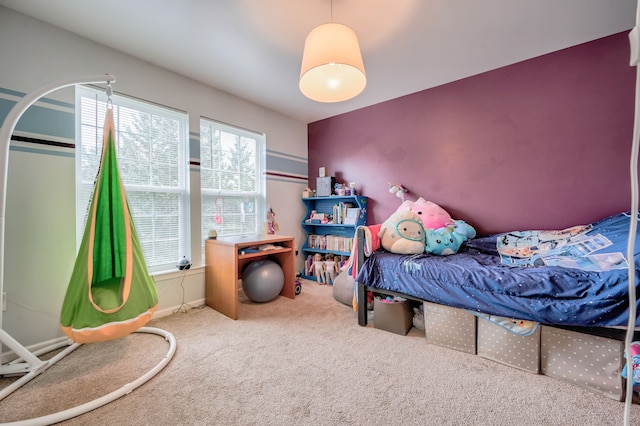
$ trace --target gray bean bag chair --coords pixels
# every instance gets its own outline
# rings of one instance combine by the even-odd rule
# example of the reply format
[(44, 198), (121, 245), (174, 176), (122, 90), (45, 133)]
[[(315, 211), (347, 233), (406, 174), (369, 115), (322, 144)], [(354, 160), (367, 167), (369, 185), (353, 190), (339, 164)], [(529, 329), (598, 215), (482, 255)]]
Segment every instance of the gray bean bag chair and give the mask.
[(333, 284), (333, 297), (338, 301), (346, 305), (351, 306), (353, 301), (354, 291), (354, 285), (355, 281), (351, 275), (345, 271), (343, 271), (334, 279)]

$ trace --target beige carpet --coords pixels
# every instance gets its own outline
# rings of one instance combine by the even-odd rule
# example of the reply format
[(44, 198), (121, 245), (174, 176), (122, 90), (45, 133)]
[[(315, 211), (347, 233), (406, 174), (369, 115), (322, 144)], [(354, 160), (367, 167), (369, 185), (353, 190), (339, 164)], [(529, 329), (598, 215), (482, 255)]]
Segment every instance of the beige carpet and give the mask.
[[(427, 344), (423, 332), (414, 328), (406, 337), (368, 327), (359, 327), (352, 309), (333, 300), (331, 287), (304, 281), (302, 293), (294, 300), (280, 297), (270, 303), (256, 304), (245, 300), (240, 305), (240, 320), (234, 321), (208, 308), (195, 309), (153, 321), (148, 325), (170, 331), (177, 339), (178, 349), (171, 363), (153, 379), (131, 393), (101, 408), (67, 421), (65, 425), (420, 425), (623, 425), (624, 404), (546, 376), (531, 374), (475, 356)], [(137, 333), (117, 341), (83, 346), (0, 403), (0, 421), (9, 422), (49, 414), (105, 394), (135, 379), (158, 363), (167, 351), (168, 344), (159, 336)], [(640, 405), (632, 407), (632, 424), (640, 424)], [(0, 379), (0, 386), (6, 385), (8, 379)]]

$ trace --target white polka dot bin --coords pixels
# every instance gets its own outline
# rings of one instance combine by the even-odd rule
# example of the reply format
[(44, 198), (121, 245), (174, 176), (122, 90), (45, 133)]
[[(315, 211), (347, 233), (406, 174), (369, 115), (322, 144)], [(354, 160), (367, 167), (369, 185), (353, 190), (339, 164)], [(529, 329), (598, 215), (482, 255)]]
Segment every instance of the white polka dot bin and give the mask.
[(541, 339), (541, 369), (542, 373), (560, 380), (581, 386), (621, 402), (624, 396), (624, 389), (623, 380), (620, 373), (624, 362), (624, 335), (614, 338), (602, 337), (554, 327), (542, 326)]
[(477, 344), (477, 354), (482, 357), (532, 373), (538, 374), (540, 370), (540, 327), (538, 326), (534, 332), (526, 336), (519, 335), (501, 326), (481, 318), (478, 319)]
[(428, 302), (424, 302), (425, 334), (427, 343), (445, 347), (472, 354), (476, 354), (476, 316), (464, 310)]

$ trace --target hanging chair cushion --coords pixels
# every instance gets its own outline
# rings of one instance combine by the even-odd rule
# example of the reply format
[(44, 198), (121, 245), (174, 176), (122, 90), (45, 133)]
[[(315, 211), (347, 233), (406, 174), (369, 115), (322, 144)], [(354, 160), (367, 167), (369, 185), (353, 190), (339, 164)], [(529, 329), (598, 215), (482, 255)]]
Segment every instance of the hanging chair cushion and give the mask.
[(113, 110), (107, 109), (101, 162), (82, 241), (63, 303), (61, 314), (61, 328), (68, 337), (77, 343), (90, 343), (123, 337), (143, 326), (150, 320), (158, 305), (158, 296), (154, 279), (149, 275), (127, 202), (124, 188), (119, 175), (113, 133)]

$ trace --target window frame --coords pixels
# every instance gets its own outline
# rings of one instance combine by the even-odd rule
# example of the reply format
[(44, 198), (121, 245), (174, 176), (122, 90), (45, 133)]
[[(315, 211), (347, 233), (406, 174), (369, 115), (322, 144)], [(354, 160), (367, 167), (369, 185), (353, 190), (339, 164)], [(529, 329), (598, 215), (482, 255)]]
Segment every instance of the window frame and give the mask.
[[(121, 172), (122, 181), (129, 201), (129, 205), (134, 224), (138, 221), (151, 229), (147, 233), (144, 226), (135, 226), (148, 269), (151, 274), (164, 272), (175, 269), (177, 261), (184, 256), (190, 259), (190, 194), (189, 171), (189, 118), (187, 113), (179, 110), (119, 94), (111, 95), (111, 102), (114, 108), (114, 133), (119, 169), (123, 171), (121, 162), (126, 161), (120, 153), (124, 143), (120, 135), (124, 130), (119, 122), (119, 108), (127, 108), (154, 116), (158, 115), (170, 120), (177, 120), (178, 126), (176, 144), (171, 144), (177, 151), (178, 167), (169, 167), (178, 182), (174, 185), (135, 184), (127, 183), (127, 177)], [(95, 183), (95, 179), (89, 183), (87, 176), (97, 176), (97, 168), (87, 171), (83, 170), (83, 157), (85, 146), (91, 146), (92, 153), (85, 156), (98, 157), (98, 165), (101, 154), (105, 113), (108, 99), (105, 90), (91, 86), (76, 86), (76, 147), (75, 151), (76, 179), (76, 244), (79, 249), (83, 237), (89, 205)], [(177, 194), (177, 210), (161, 215), (155, 211), (164, 195), (175, 200)], [(177, 237), (161, 238), (162, 220), (172, 222), (178, 233)], [(147, 213), (137, 212), (135, 200), (137, 195), (144, 195), (152, 200)], [(83, 128), (88, 128), (95, 132), (95, 139), (83, 136)], [(95, 107), (91, 109), (83, 104), (83, 98), (85, 103), (94, 102)], [(157, 159), (156, 166), (160, 166), (162, 161)], [(145, 141), (153, 147), (148, 137)], [(150, 166), (154, 161), (150, 155)], [(177, 248), (172, 248), (176, 245), (173, 240), (177, 240)], [(88, 161), (95, 163), (95, 157)]]
[[(201, 202), (201, 231), (203, 242), (203, 257), (204, 255), (204, 241), (208, 238), (210, 229), (215, 229), (219, 237), (254, 235), (264, 233), (263, 229), (266, 213), (266, 135), (205, 117), (200, 117), (200, 180)], [(255, 170), (253, 175), (255, 180), (255, 189), (251, 191), (236, 190), (219, 188), (211, 188), (205, 182), (208, 172), (214, 173), (216, 169), (212, 164), (208, 164), (207, 147), (203, 145), (214, 142), (207, 140), (207, 131), (202, 128), (206, 126), (212, 131), (219, 131), (234, 135), (240, 139), (255, 140)], [(226, 205), (224, 199), (247, 197), (255, 199), (255, 210), (253, 214), (255, 218), (252, 225), (242, 229), (229, 230), (216, 221), (210, 209), (212, 198), (222, 200), (222, 206), (218, 206), (215, 215), (219, 214), (220, 218), (223, 222), (225, 215), (238, 214), (224, 209)], [(217, 168), (218, 174), (221, 168)], [(214, 207), (217, 201), (213, 201)]]

